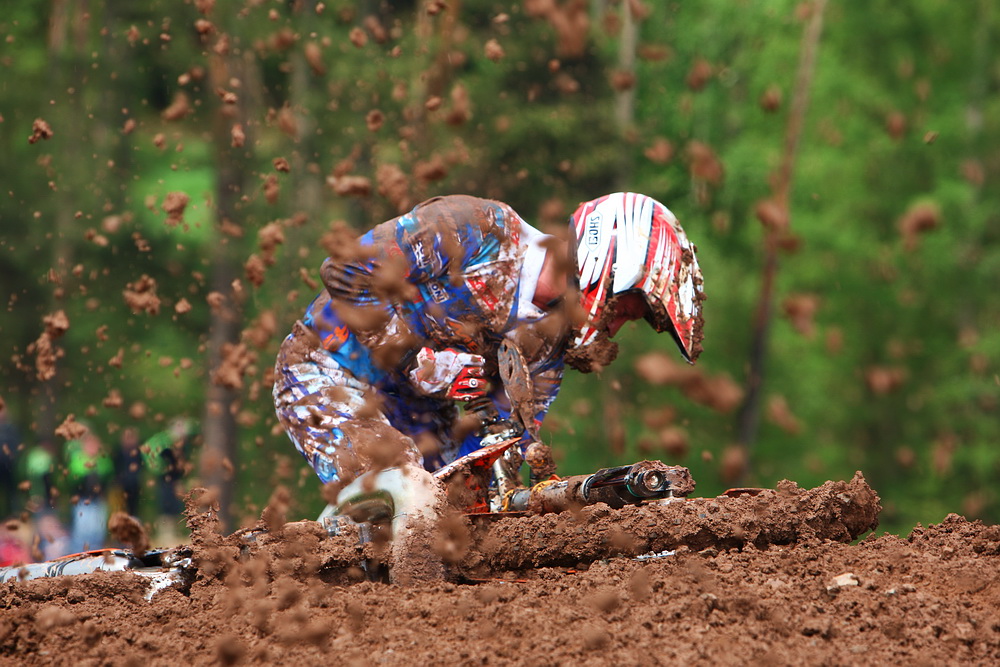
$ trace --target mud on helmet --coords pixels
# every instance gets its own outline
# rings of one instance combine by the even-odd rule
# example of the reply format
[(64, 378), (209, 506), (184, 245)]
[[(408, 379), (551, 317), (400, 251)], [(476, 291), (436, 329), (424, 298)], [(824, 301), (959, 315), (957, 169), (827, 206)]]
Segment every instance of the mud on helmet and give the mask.
[(585, 348), (597, 339), (608, 303), (616, 296), (629, 292), (640, 292), (649, 308), (646, 318), (657, 332), (670, 332), (686, 360), (693, 363), (701, 352), (702, 328), (701, 303), (704, 299), (702, 278), (695, 254), (695, 246), (689, 242), (682, 228), (670, 210), (652, 198), (637, 193), (615, 193), (581, 204), (570, 218), (570, 225), (575, 235), (577, 276), (581, 302), (587, 318), (573, 342), (575, 348)]

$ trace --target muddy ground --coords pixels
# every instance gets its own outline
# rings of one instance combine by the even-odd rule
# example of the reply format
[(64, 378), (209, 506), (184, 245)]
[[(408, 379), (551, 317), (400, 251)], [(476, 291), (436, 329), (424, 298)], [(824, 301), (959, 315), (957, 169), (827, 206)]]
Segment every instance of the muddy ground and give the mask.
[[(880, 501), (861, 476), (805, 491), (788, 482), (756, 496), (695, 500), (614, 511), (602, 505), (560, 515), (530, 516), (492, 521), (450, 517), (435, 540), (447, 566), (448, 580), (402, 586), (365, 580), (361, 558), (379, 553), (379, 544), (360, 545), (351, 530), (331, 539), (315, 521), (282, 524), (266, 513), (258, 536), (215, 534), (210, 512), (192, 513), (192, 548), (196, 569), (189, 586), (162, 591), (146, 602), (146, 580), (132, 573), (105, 573), (3, 584), (0, 590), (0, 661), (4, 664), (236, 664), (587, 664), (996, 664), (1000, 659), (1000, 528), (950, 515), (940, 524), (916, 529), (908, 536), (874, 536)], [(650, 551), (669, 554), (638, 560)]]

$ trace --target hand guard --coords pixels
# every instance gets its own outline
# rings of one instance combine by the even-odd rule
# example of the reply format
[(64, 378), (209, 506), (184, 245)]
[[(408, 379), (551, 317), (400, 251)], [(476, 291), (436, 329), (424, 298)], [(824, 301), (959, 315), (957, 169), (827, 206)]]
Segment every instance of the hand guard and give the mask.
[(452, 348), (436, 351), (424, 346), (417, 355), (415, 367), (409, 372), (409, 376), (416, 387), (425, 394), (464, 402), (485, 396), (487, 392), (487, 383), (483, 375), (483, 365), (485, 360), (482, 356), (464, 352)]

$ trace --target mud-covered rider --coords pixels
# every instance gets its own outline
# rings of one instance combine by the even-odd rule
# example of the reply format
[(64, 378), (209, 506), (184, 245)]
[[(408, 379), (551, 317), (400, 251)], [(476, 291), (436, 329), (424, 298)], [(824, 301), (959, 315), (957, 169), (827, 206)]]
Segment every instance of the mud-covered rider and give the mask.
[(693, 364), (701, 351), (703, 290), (695, 250), (673, 214), (659, 202), (641, 194), (615, 193), (581, 204), (570, 218), (570, 242), (536, 230), (505, 203), (461, 195), (436, 197), (350, 241), (324, 261), (321, 271), (324, 286), (280, 348), (275, 371), (274, 398), (278, 420), (322, 482), (347, 482), (364, 472), (409, 463), (433, 470), (479, 447), (480, 437), (458, 409), (463, 403), (488, 397), (502, 419), (511, 411), (498, 373), (497, 350), (505, 337), (515, 343), (525, 358), (533, 384), (535, 421), (540, 424), (557, 394), (566, 364), (586, 373), (609, 364), (618, 352), (611, 339), (625, 322), (645, 318), (657, 332), (669, 332), (685, 359)]

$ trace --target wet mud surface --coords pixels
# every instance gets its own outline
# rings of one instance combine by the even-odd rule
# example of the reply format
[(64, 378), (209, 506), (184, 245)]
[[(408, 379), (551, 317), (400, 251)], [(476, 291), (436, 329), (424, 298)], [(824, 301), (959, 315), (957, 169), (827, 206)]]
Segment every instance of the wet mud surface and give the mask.
[[(101, 573), (0, 585), (0, 664), (415, 664), (626, 664), (708, 663), (719, 664), (996, 664), (1000, 654), (1000, 530), (950, 514), (941, 524), (916, 529), (908, 536), (857, 537), (876, 525), (878, 497), (860, 477), (804, 491), (789, 482), (755, 496), (694, 500), (614, 511), (600, 505), (575, 512), (488, 521), (448, 516), (439, 528), (438, 552), (448, 567), (448, 580), (404, 586), (367, 581), (360, 563), (387, 550), (378, 540), (362, 545), (353, 527), (332, 538), (314, 521), (260, 523), (259, 530), (223, 536), (205, 513), (191, 515), (194, 577), (186, 587), (164, 590), (145, 601), (146, 580), (133, 573)], [(645, 559), (647, 552), (668, 554)]]

